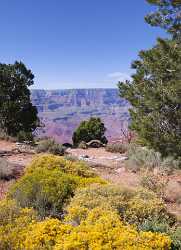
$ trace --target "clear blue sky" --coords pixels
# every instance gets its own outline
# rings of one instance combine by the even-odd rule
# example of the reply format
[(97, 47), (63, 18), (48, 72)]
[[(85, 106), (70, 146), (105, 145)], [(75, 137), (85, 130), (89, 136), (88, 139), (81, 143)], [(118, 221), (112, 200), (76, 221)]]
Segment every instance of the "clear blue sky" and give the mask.
[(0, 38), (0, 62), (7, 63), (12, 63), (16, 60), (21, 60), (32, 70), (36, 77), (34, 88), (44, 88), (49, 89), (54, 88), (67, 88), (116, 87), (117, 80), (126, 78), (131, 73), (130, 66), (131, 62), (136, 58), (139, 50), (148, 48), (155, 44), (156, 37), (165, 34), (157, 28), (152, 28), (144, 22), (144, 17), (152, 8), (143, 0), (38, 0), (5, 0), (1, 2), (1, 7), (0, 21), (1, 25)]

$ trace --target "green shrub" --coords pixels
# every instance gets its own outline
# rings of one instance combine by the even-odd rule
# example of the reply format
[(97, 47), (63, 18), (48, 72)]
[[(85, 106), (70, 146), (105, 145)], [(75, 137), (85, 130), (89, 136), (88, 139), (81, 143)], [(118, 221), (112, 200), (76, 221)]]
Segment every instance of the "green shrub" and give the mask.
[(107, 142), (107, 139), (104, 134), (105, 134), (106, 129), (100, 118), (91, 117), (88, 121), (82, 121), (79, 126), (73, 134), (72, 140), (74, 145), (74, 146), (78, 146), (82, 141), (85, 141), (87, 143), (91, 141), (92, 140), (98, 140), (104, 144), (108, 143)]
[(161, 163), (161, 167), (160, 165), (161, 171), (162, 169), (165, 173), (172, 174), (173, 171), (177, 169), (179, 169), (180, 165), (181, 167), (181, 162), (178, 158), (176, 161), (173, 157), (166, 157), (165, 159), (164, 157)]
[(50, 153), (56, 155), (64, 155), (65, 151), (65, 147), (64, 147), (60, 144), (56, 143), (53, 139), (46, 139), (41, 141), (40, 141), (36, 149), (37, 153)]
[(172, 249), (175, 250), (180, 250), (181, 248), (181, 227), (179, 227), (175, 229), (170, 231), (169, 235), (172, 241)]
[(161, 157), (160, 153), (150, 150), (145, 147), (140, 147), (135, 145), (131, 145), (129, 148), (128, 153), (128, 160), (126, 163), (127, 167), (131, 169), (139, 170), (142, 168), (152, 169), (160, 166), (161, 162)]
[(173, 173), (171, 172), (175, 169), (178, 169), (181, 163), (179, 160), (176, 160), (173, 158), (172, 157), (162, 158), (160, 153), (148, 148), (139, 146), (134, 144), (130, 144), (128, 148), (128, 154), (127, 152), (128, 158), (127, 162), (126, 160), (126, 165), (128, 168), (129, 169), (133, 170), (138, 171), (142, 168), (150, 170), (152, 170), (155, 168), (157, 168), (166, 173)]
[(106, 147), (106, 151), (114, 153), (120, 153), (122, 154), (126, 152), (128, 148), (127, 144), (119, 143), (111, 143), (113, 144), (108, 144)]
[(33, 134), (30, 132), (29, 132), (22, 131), (18, 132), (16, 137), (17, 137), (18, 142), (31, 141), (35, 140), (34, 139)]
[(138, 226), (139, 230), (141, 231), (145, 231), (150, 232), (148, 231), (155, 232), (168, 233), (170, 229), (170, 225), (168, 224), (167, 220), (162, 219), (160, 222), (159, 218), (154, 218), (150, 220), (148, 219), (146, 219), (143, 223)]
[(156, 218), (151, 220), (146, 220), (139, 226), (139, 230), (142, 231), (150, 232), (163, 233), (167, 234), (171, 238), (172, 242), (171, 247), (172, 250), (180, 250), (181, 248), (181, 227), (171, 228), (167, 220), (159, 220), (159, 218)]
[(13, 178), (13, 169), (12, 165), (8, 163), (8, 161), (2, 158), (0, 158), (0, 179), (3, 179), (8, 180), (12, 178)]
[(78, 162), (79, 161), (78, 157), (77, 157), (73, 155), (66, 155), (65, 154), (64, 159), (72, 162)]
[(9, 194), (10, 197), (16, 200), (17, 203), (22, 207), (32, 207), (37, 210), (40, 217), (43, 218), (50, 215), (58, 217), (61, 216), (63, 204), (68, 200), (66, 199), (70, 198), (73, 194), (74, 190), (76, 186), (76, 181), (72, 178), (66, 174), (56, 169), (52, 170), (38, 168), (31, 172), (27, 173), (16, 182), (12, 187)]

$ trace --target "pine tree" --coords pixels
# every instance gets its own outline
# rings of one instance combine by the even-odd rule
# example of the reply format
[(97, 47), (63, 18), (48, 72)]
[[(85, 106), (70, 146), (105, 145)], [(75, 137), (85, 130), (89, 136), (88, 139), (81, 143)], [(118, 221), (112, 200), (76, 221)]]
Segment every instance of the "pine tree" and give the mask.
[(36, 107), (32, 105), (30, 98), (30, 92), (29, 88), (34, 82), (34, 76), (31, 71), (27, 69), (25, 65), (21, 62), (16, 62), (13, 64), (0, 64), (0, 129), (5, 131), (9, 135), (13, 136), (17, 136), (19, 132), (22, 132), (31, 134), (35, 130), (39, 123), (39, 120), (37, 116), (37, 111)]
[(118, 84), (121, 97), (125, 97), (131, 104), (132, 108), (130, 111), (132, 123), (131, 124), (131, 128), (136, 131), (139, 136), (145, 143), (145, 144), (162, 153), (163, 156), (173, 155), (176, 159), (181, 156), (181, 60), (180, 23), (177, 21), (180, 20), (180, 14), (179, 10), (181, 5), (180, 1), (159, 0), (147, 1), (155, 4), (159, 7), (157, 11), (147, 16), (146, 19), (151, 25), (164, 27), (169, 32), (173, 34), (173, 36), (171, 40), (158, 39), (156, 46), (149, 50), (145, 51), (144, 50), (139, 53), (139, 59), (133, 62), (132, 67), (136, 72), (132, 77), (132, 81), (121, 82)]

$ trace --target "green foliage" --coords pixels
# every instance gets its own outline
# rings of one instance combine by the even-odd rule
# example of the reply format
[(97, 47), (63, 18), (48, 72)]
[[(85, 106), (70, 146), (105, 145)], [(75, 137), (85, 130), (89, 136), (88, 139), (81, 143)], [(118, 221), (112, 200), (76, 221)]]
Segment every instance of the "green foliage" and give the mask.
[(1, 128), (0, 129), (0, 139), (2, 140), (14, 142), (17, 142), (17, 138), (15, 137), (13, 137), (9, 135)]
[(30, 92), (28, 88), (30, 86), (34, 83), (33, 81), (34, 77), (31, 71), (27, 69), (25, 65), (21, 62), (16, 62), (13, 64), (0, 64), (0, 118), (1, 116), (0, 123), (0, 128), (4, 130), (8, 135), (15, 136), (20, 132), (24, 131), (26, 133), (31, 133), (35, 130), (39, 123), (37, 115), (37, 111), (36, 107), (32, 105), (30, 98)]
[(32, 207), (37, 210), (40, 217), (43, 218), (50, 215), (53, 216), (60, 217), (62, 212), (62, 208), (67, 199), (73, 195), (74, 190), (76, 186), (76, 182), (69, 176), (62, 172), (55, 169), (53, 170), (42, 169), (38, 168), (31, 173), (27, 173), (16, 182), (11, 189), (10, 193), (10, 197), (16, 200), (18, 204), (22, 207)]
[(133, 63), (133, 68), (137, 70), (133, 77), (133, 81), (127, 81), (124, 83), (119, 83), (120, 95), (128, 99), (133, 107), (130, 111), (132, 121), (131, 128), (137, 132), (140, 138), (144, 140), (145, 144), (158, 151), (164, 156), (172, 156), (176, 158), (180, 157), (181, 147), (180, 133), (181, 129), (181, 110), (180, 106), (181, 94), (181, 44), (177, 43), (174, 41), (163, 40), (159, 39), (157, 45), (153, 48), (147, 51), (141, 51), (139, 55), (141, 58)]
[(81, 122), (79, 126), (74, 133), (72, 139), (75, 146), (78, 146), (80, 142), (84, 141), (86, 143), (92, 140), (99, 140), (103, 143), (106, 144), (107, 142), (107, 140), (105, 136), (104, 136), (106, 129), (100, 118), (91, 117), (88, 121), (85, 121)]
[(181, 248), (181, 227), (177, 227), (177, 228), (170, 231), (169, 235), (172, 241), (172, 249), (175, 250), (180, 250)]
[(145, 220), (140, 226), (139, 224), (139, 229), (140, 231), (153, 232), (160, 233), (164, 233), (170, 236), (171, 240), (172, 240), (171, 249), (174, 250), (180, 250), (181, 248), (181, 227), (173, 227), (173, 228), (168, 224), (167, 220), (160, 220), (157, 218), (150, 220)]
[(170, 231), (170, 226), (167, 221), (162, 219), (161, 221), (157, 218), (153, 218), (150, 220), (151, 219), (146, 219), (143, 223), (138, 226), (138, 227), (140, 231), (145, 231), (149, 232), (149, 231), (153, 232), (168, 233), (169, 229)]
[(65, 151), (65, 147), (64, 147), (60, 144), (56, 143), (55, 140), (51, 139), (47, 139), (43, 140), (39, 142), (37, 147), (36, 149), (37, 153), (50, 153), (56, 155), (64, 155)]
[(124, 153), (128, 150), (128, 146), (127, 144), (119, 143), (118, 142), (116, 143), (107, 144), (106, 149), (106, 151), (114, 153), (119, 153), (123, 154)]
[(33, 135), (31, 132), (19, 131), (16, 136), (18, 141), (20, 142), (29, 141), (33, 141), (34, 140)]
[(84, 187), (93, 183), (99, 183), (103, 184), (107, 183), (104, 181), (89, 170), (83, 163), (79, 163), (68, 161), (59, 156), (47, 155), (37, 157), (27, 169), (24, 176), (21, 177), (12, 187), (8, 196), (16, 200), (18, 204), (22, 207), (32, 207), (37, 210), (40, 217), (43, 218), (47, 216), (62, 217), (63, 207), (68, 200), (74, 193), (77, 187)]
[(147, 2), (156, 6), (157, 8), (158, 9), (154, 12), (150, 14), (145, 17), (146, 22), (153, 26), (157, 26), (165, 29), (170, 33), (172, 34), (174, 38), (179, 39), (181, 39), (181, 14), (180, 16), (181, 8), (181, 1), (179, 0), (147, 0)]
[(128, 159), (126, 162), (126, 166), (130, 169), (134, 170), (135, 171), (139, 170), (142, 168), (149, 169), (147, 170), (152, 170), (159, 167), (161, 163), (161, 155), (153, 150), (149, 150), (149, 149), (145, 147), (135, 146), (137, 145), (132, 145), (129, 147), (128, 154)]
[(152, 170), (155, 168), (163, 173), (167, 174), (171, 174), (174, 170), (179, 169), (179, 168), (181, 164), (180, 160), (176, 160), (172, 157), (170, 156), (165, 158), (161, 157), (161, 153), (156, 152), (152, 149), (146, 148), (148, 147), (143, 147), (132, 144), (132, 146), (130, 143), (127, 153), (128, 159), (125, 163), (127, 168), (133, 171), (138, 171), (142, 169), (147, 170)]

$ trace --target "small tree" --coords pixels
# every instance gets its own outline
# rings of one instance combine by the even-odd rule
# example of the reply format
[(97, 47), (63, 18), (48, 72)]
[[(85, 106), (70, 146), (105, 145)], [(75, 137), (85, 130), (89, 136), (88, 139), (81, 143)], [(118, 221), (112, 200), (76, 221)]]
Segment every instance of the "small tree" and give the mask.
[(36, 128), (39, 124), (39, 120), (37, 116), (37, 111), (36, 107), (32, 105), (30, 98), (30, 90), (27, 88), (35, 83), (33, 82), (34, 76), (31, 71), (27, 69), (25, 65), (21, 62), (16, 62), (13, 64), (0, 64), (0, 129), (4, 130), (7, 134), (13, 136), (17, 136), (20, 132), (26, 134), (30, 136), (31, 134)]
[(73, 139), (73, 144), (76, 146), (81, 142), (83, 141), (88, 142), (92, 140), (99, 140), (103, 143), (105, 144), (107, 143), (107, 139), (104, 134), (105, 134), (106, 129), (100, 118), (91, 117), (88, 121), (82, 121), (79, 126), (73, 134), (72, 141)]

